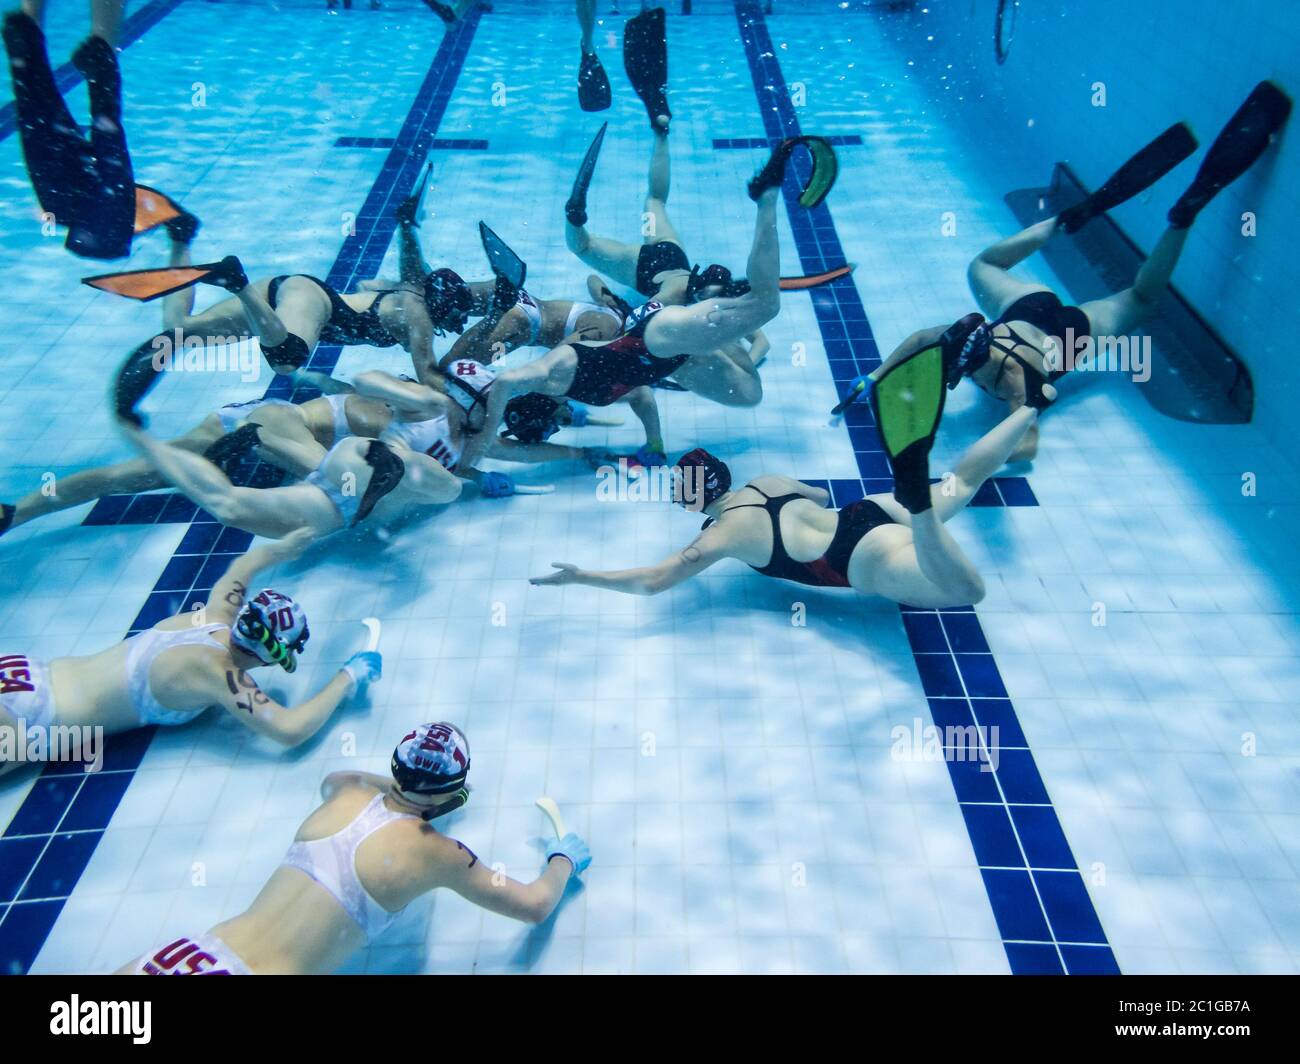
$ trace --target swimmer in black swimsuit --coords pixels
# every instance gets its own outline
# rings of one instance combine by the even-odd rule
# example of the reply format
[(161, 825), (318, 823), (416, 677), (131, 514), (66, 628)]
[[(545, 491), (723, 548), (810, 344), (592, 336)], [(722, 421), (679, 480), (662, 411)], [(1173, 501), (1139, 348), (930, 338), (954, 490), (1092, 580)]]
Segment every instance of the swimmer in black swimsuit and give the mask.
[(684, 305), (711, 298), (740, 295), (749, 287), (746, 281), (733, 279), (729, 269), (716, 263), (704, 269), (693, 267), (682, 245), (681, 238), (667, 215), (666, 204), (670, 188), (670, 161), (668, 149), (669, 118), (660, 115), (653, 127), (655, 132), (649, 171), (648, 188), (642, 215), (643, 242), (638, 246), (594, 235), (587, 230), (586, 195), (604, 132), (603, 127), (587, 156), (566, 208), (566, 243), (570, 250), (593, 269), (663, 305)]
[[(748, 263), (749, 282), (744, 293), (710, 298), (689, 305), (665, 306), (653, 301), (630, 312), (621, 335), (610, 342), (563, 344), (539, 359), (499, 374), (489, 394), (483, 438), (495, 437), (509, 400), (529, 392), (572, 399), (594, 406), (607, 405), (674, 374), (698, 357), (711, 357), (718, 349), (755, 333), (780, 312), (779, 247), (776, 225), (776, 200), (788, 161), (800, 141), (786, 141), (775, 149), (767, 164), (749, 184), (749, 196), (758, 204), (755, 232)], [(647, 430), (643, 464), (663, 464), (664, 446), (656, 427), (643, 417)], [(821, 177), (820, 195), (809, 198), (810, 207), (820, 203), (832, 181), (815, 166), (809, 188)], [(469, 445), (463, 462), (472, 466), (483, 452), (482, 446)], [(833, 159), (821, 164), (833, 167)]]
[[(819, 587), (845, 587), (927, 609), (978, 603), (984, 595), (984, 585), (978, 571), (943, 525), (970, 502), (982, 484), (1004, 464), (1008, 455), (1037, 417), (1037, 409), (1027, 406), (1016, 411), (968, 449), (942, 483), (930, 486), (928, 497), (918, 503), (903, 492), (873, 495), (835, 511), (827, 510), (828, 492), (785, 476), (761, 476), (734, 490), (727, 465), (701, 448), (682, 456), (674, 469), (672, 497), (690, 510), (703, 510), (708, 518), (699, 536), (687, 547), (653, 566), (617, 571), (588, 571), (568, 563), (553, 563), (556, 573), (530, 581), (538, 586), (577, 584), (641, 595), (655, 595), (699, 574), (723, 558), (738, 559), (763, 575)], [(923, 494), (928, 481), (928, 468), (919, 477)]]
[[(1226, 186), (1239, 177), (1261, 156), (1289, 116), (1292, 102), (1271, 82), (1263, 82), (1255, 88), (1207, 152), (1193, 183), (1169, 211), (1167, 228), (1139, 270), (1131, 286), (1108, 297), (1071, 307), (1044, 285), (1020, 281), (1009, 270), (1043, 247), (1058, 232), (1073, 233), (1095, 217), (1148, 187), (1194, 151), (1197, 143), (1185, 125), (1176, 124), (1141, 150), (1086, 200), (982, 251), (968, 267), (971, 292), (992, 322), (972, 340), (961, 371), (986, 391), (1016, 408), (1026, 400), (1026, 377), (1057, 381), (1073, 368), (1085, 368), (1097, 352), (1097, 343), (1128, 336), (1151, 314), (1167, 288), (1191, 226), (1200, 211)], [(1011, 461), (1033, 458), (1038, 442), (1036, 430), (1028, 433)]]

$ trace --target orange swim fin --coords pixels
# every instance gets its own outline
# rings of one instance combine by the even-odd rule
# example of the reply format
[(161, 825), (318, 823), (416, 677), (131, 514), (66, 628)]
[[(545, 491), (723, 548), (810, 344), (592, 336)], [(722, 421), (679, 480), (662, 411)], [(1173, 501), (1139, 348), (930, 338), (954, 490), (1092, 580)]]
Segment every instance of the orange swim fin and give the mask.
[(148, 232), (169, 221), (181, 216), (183, 211), (176, 203), (163, 193), (151, 187), (138, 184), (135, 187), (135, 209), (134, 232), (137, 235)]
[(224, 263), (216, 262), (207, 264), (127, 271), (82, 278), (82, 283), (105, 292), (144, 302), (150, 301), (177, 292), (201, 282), (219, 270)]
[(818, 274), (794, 277), (780, 277), (779, 286), (781, 290), (801, 290), (819, 286), (851, 273), (855, 268), (855, 264), (849, 263)]

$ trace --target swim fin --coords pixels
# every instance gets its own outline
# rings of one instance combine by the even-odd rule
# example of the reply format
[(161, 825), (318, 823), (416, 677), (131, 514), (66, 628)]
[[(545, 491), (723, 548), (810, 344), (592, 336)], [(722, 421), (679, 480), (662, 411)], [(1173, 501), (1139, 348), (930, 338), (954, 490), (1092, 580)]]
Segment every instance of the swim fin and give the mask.
[(499, 236), (484, 223), (480, 221), (479, 226), (481, 240), (491, 268), (498, 278), (504, 278), (515, 290), (523, 288), (526, 275), (526, 264)]
[(119, 367), (115, 376), (112, 393), (116, 417), (143, 429), (145, 423), (142, 417), (136, 413), (136, 408), (156, 382), (158, 377), (167, 368), (163, 358), (173, 352), (175, 338), (169, 333), (161, 333), (140, 344), (128, 354)]
[(0, 535), (2, 535), (10, 529), (16, 512), (16, 508), (13, 504), (0, 503)]
[(663, 132), (657, 121), (660, 116), (672, 117), (666, 97), (668, 74), (666, 40), (665, 10), (661, 7), (645, 11), (627, 21), (624, 32), (623, 53), (625, 71), (634, 90), (645, 105), (652, 129)]
[(920, 514), (931, 507), (928, 458), (943, 413), (946, 397), (942, 345), (937, 343), (916, 352), (897, 363), (878, 379), (870, 392), (870, 403), (895, 480), (894, 497), (912, 514)]
[(182, 208), (169, 197), (153, 187), (135, 184), (135, 207), (134, 234), (138, 235), (149, 232), (160, 226), (166, 226), (171, 239), (178, 244), (190, 244), (200, 227), (199, 218)]
[(399, 225), (405, 227), (418, 227), (417, 216), (431, 175), (432, 163), (426, 165), (414, 192), (401, 201), (394, 211), (394, 216)]
[(601, 62), (595, 53), (588, 53), (583, 51), (578, 78), (578, 96), (581, 109), (586, 112), (599, 112), (609, 108), (612, 100), (610, 82)]
[(1286, 121), (1291, 111), (1293, 101), (1272, 82), (1262, 81), (1253, 90), (1210, 147), (1192, 184), (1169, 211), (1168, 220), (1173, 228), (1187, 228), (1216, 194), (1243, 174), (1257, 160)]
[(801, 276), (781, 277), (779, 281), (779, 289), (784, 290), (803, 290), (820, 286), (852, 273), (856, 264), (848, 263), (817, 274)]
[(1066, 234), (1075, 232), (1092, 219), (1144, 191), (1193, 153), (1199, 144), (1187, 124), (1180, 122), (1170, 127), (1123, 164), (1110, 178), (1084, 200), (1061, 212), (1057, 223)]
[(259, 433), (262, 426), (253, 422), (248, 422), (218, 438), (204, 450), (203, 456), (219, 468), (229, 478), (233, 478), (234, 473), (262, 442)]
[(608, 122), (603, 123), (588, 149), (574, 181), (565, 209), (567, 222), (576, 227), (581, 227), (587, 223), (586, 203), (588, 191), (607, 129)]
[(238, 259), (232, 255), (220, 261), (208, 264), (127, 271), (82, 278), (82, 283), (103, 291), (144, 302), (150, 301), (185, 289), (199, 283), (207, 283), (236, 292), (247, 286), (248, 280)]
[(808, 150), (812, 161), (811, 169), (806, 179), (802, 181), (799, 203), (806, 208), (814, 208), (820, 205), (835, 183), (838, 171), (837, 157), (829, 141), (819, 136), (802, 136), (786, 139), (775, 147), (767, 163), (748, 183), (748, 195), (756, 202), (765, 191), (781, 186), (789, 162), (797, 146), (802, 145)]

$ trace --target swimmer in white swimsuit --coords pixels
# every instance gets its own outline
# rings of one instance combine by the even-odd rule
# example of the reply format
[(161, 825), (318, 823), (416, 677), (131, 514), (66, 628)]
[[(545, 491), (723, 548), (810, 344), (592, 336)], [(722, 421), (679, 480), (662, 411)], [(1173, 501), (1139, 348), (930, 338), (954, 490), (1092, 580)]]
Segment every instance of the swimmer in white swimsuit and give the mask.
[(354, 953), (384, 933), (412, 901), (442, 886), (489, 910), (535, 925), (547, 920), (558, 905), (570, 879), (582, 872), (592, 860), (585, 842), (573, 832), (551, 843), (545, 852), (545, 869), (527, 885), (501, 874), (463, 844), (433, 828), (431, 821), (464, 805), (469, 798), (466, 779), (470, 765), (468, 741), (456, 726), (441, 721), (411, 729), (393, 752), (391, 777), (357, 772), (332, 773), (322, 784), (323, 804), (304, 821), (283, 862), (246, 911), (199, 936), (172, 936), (166, 944), (119, 969), (119, 974), (322, 974), (337, 970)]
[(540, 300), (520, 288), (514, 305), (502, 310), (491, 308), (483, 319), (465, 331), (438, 364), (444, 370), (455, 361), (465, 359), (490, 363), (520, 347), (553, 347), (570, 337), (591, 341), (609, 340), (617, 336), (623, 327), (623, 315), (610, 306), (568, 300)]
[[(276, 447), (277, 440), (314, 443), (326, 449), (351, 436), (377, 437), (391, 419), (391, 412), (384, 404), (352, 394), (339, 393), (296, 404), (277, 399), (262, 399), (225, 405), (190, 431), (170, 441), (172, 446), (198, 454), (207, 454), (226, 469), (228, 460), (241, 458), (243, 453), (222, 439), (252, 421), (262, 426), (259, 456), (301, 477), (311, 470), (292, 468), (293, 449)], [(116, 494), (135, 494), (167, 487), (169, 483), (146, 458), (134, 459), (54, 477), (42, 476), (41, 484), (8, 508), (8, 522), (0, 515), (0, 534), (38, 518)]]
[[(263, 692), (247, 670), (275, 663), (292, 672), (310, 636), (305, 615), (296, 601), (267, 589), (250, 595), (250, 585), (262, 570), (298, 557), (312, 538), (304, 531), (236, 557), (200, 609), (189, 609), (97, 654), (38, 662), (23, 654), (0, 652), (0, 731), (34, 727), (101, 728), (109, 735), (148, 725), (175, 726), (189, 722), (210, 707), (221, 707), (252, 731), (291, 747), (313, 736), (347, 697), (381, 674), (378, 653), (357, 653), (315, 694), (294, 706), (283, 706)], [(4, 759), (5, 744), (0, 743), (0, 775), (20, 766), (18, 761)]]
[(281, 436), (262, 438), (259, 426), (245, 426), (261, 453), (273, 448), (277, 464), (306, 475), (301, 483), (262, 488), (237, 485), (210, 459), (155, 439), (129, 421), (119, 419), (118, 426), (165, 480), (223, 524), (270, 538), (279, 538), (303, 527), (319, 538), (350, 527), (373, 516), (373, 523), (388, 524), (418, 506), (446, 504), (458, 498), (462, 483), (433, 458), (397, 443), (352, 437), (336, 442), (327, 450), (314, 439), (296, 440)]

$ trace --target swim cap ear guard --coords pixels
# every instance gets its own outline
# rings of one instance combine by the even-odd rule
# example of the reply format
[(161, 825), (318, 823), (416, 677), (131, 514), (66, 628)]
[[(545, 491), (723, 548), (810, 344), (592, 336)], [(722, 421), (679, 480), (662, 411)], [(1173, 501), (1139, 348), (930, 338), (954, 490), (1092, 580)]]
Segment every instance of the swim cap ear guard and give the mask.
[(696, 448), (682, 456), (674, 465), (674, 501), (690, 510), (700, 511), (706, 508), (729, 491), (732, 483), (731, 473), (726, 463), (702, 448)]
[(404, 736), (394, 751), (390, 769), (398, 789), (407, 795), (424, 796), (448, 796), (446, 800), (421, 815), (426, 821), (461, 808), (470, 798), (465, 784), (470, 765), (470, 753), (467, 737), (454, 725), (447, 722), (436, 722), (423, 725)]
[(537, 393), (528, 393), (511, 399), (505, 407), (503, 436), (512, 436), (521, 443), (533, 444), (542, 443), (561, 429), (557, 415), (564, 404), (548, 396)]
[(303, 652), (310, 636), (305, 611), (291, 598), (268, 588), (260, 591), (257, 596), (247, 601), (237, 616), (231, 631), (231, 643), (258, 659), (264, 665), (277, 664), (291, 674), (297, 667), (297, 656)]
[(734, 281), (730, 270), (719, 264), (712, 264), (703, 270), (696, 264), (692, 269), (687, 281), (687, 302), (694, 303), (705, 297), (701, 294), (709, 287), (722, 287), (719, 298), (736, 298), (749, 292), (751, 287), (746, 280)]
[(950, 390), (955, 388), (962, 377), (970, 377), (989, 361), (992, 334), (991, 328), (982, 315), (971, 313), (958, 320), (944, 332), (940, 340), (942, 351), (946, 385)]
[(441, 268), (430, 273), (424, 279), (423, 298), (436, 335), (443, 335), (449, 331), (458, 333), (463, 332), (473, 307), (473, 297), (468, 285), (458, 274), (449, 269)]

